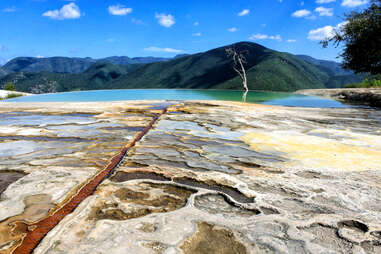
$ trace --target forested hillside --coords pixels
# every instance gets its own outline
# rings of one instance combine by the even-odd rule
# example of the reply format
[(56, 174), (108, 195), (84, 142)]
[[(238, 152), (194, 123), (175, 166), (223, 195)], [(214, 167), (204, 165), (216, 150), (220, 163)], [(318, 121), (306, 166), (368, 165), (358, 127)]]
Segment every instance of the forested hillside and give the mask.
[[(22, 91), (36, 93), (57, 92), (79, 90), (108, 89), (137, 88), (178, 88), (201, 89), (241, 89), (242, 85), (239, 78), (232, 68), (232, 60), (228, 58), (225, 52), (226, 48), (232, 47), (241, 52), (245, 52), (246, 60), (246, 67), (249, 89), (254, 90), (289, 91), (310, 88), (342, 87), (347, 82), (352, 82), (362, 78), (357, 75), (345, 72), (334, 62), (326, 63), (316, 59), (279, 52), (266, 48), (258, 44), (249, 42), (242, 42), (192, 55), (181, 55), (170, 60), (163, 58), (143, 58), (111, 57), (95, 61), (90, 58), (72, 59), (66, 63), (67, 58), (58, 58), (47, 62), (50, 70), (39, 72), (31, 72), (45, 62), (41, 61), (31, 63), (27, 58), (24, 65), (20, 63), (20, 59), (8, 63), (2, 68), (8, 71), (12, 69), (10, 74), (0, 78), (0, 87), (9, 82), (14, 83), (17, 90)], [(17, 61), (18, 67), (13, 66)], [(86, 69), (84, 65), (90, 65)]]

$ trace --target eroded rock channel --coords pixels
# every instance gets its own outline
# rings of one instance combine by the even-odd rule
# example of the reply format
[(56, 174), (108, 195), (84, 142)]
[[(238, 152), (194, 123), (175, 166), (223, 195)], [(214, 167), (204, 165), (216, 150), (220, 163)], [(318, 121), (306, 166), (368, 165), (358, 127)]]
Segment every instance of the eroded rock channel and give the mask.
[[(381, 112), (370, 109), (324, 109), (290, 108), (220, 102), (176, 102), (171, 104), (164, 102), (114, 102), (102, 103), (0, 104), (0, 253), (28, 253), (17, 247), (28, 241), (28, 236), (40, 231), (53, 216), (56, 220), (52, 227), (44, 233), (33, 249), (33, 253), (320, 253), (381, 253), (381, 130)], [(168, 107), (168, 113), (162, 114), (163, 107)], [(83, 188), (93, 182), (93, 189)]]

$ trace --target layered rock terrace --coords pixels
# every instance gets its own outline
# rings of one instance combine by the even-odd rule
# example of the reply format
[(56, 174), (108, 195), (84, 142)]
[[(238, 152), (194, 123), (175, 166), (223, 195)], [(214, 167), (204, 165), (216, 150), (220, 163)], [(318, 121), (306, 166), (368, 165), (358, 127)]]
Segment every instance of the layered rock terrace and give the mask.
[[(381, 253), (381, 112), (370, 108), (319, 109), (315, 108), (291, 108), (217, 101), (197, 102), (134, 101), (130, 102), (84, 103), (0, 103), (0, 253), (26, 253), (31, 239), (37, 243), (32, 249), (33, 253), (278, 253)], [(41, 227), (50, 228), (43, 234), (35, 234), (44, 231)], [(84, 191), (92, 182), (94, 187)]]

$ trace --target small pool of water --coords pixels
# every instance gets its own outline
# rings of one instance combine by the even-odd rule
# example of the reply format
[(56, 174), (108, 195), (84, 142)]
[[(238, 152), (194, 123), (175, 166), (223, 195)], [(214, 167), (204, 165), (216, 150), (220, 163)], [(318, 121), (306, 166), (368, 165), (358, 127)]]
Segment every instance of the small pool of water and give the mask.
[[(20, 97), (6, 100), (8, 102), (85, 102), (108, 101), (139, 100), (207, 100), (244, 101), (243, 97), (244, 93), (242, 91), (222, 90), (191, 90), (169, 89), (127, 89), (123, 90), (100, 90), (58, 93), (36, 95)], [(272, 105), (303, 107), (340, 108), (352, 107), (333, 100), (312, 96), (308, 96), (289, 93), (275, 92), (249, 91), (246, 96), (246, 102), (251, 103), (258, 103)]]

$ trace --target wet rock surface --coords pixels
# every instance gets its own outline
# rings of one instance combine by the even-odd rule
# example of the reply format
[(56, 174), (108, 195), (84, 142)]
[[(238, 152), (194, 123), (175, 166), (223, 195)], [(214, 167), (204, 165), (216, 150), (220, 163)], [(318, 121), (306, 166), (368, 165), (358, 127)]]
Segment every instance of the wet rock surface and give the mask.
[(9, 171), (10, 172), (2, 171), (4, 172), (0, 172), (0, 196), (2, 192), (7, 189), (8, 186), (12, 183), (16, 181), (24, 176), (24, 174), (16, 171), (15, 172)]
[[(110, 176), (70, 214), (65, 217), (41, 242), (33, 253), (352, 253), (381, 253), (381, 112), (373, 109), (318, 109), (278, 107), (220, 102), (173, 102), (153, 127), (132, 149)], [(164, 105), (160, 103), (97, 103), (50, 104), (46, 107), (40, 105), (0, 104), (0, 144), (0, 174), (18, 173), (22, 175), (7, 175), (0, 201), (0, 252), (9, 253), (28, 229), (28, 224), (45, 217), (59, 207), (82, 185), (97, 172), (106, 166), (110, 158), (138, 134)]]
[[(31, 224), (44, 218), (67, 201), (77, 190), (84, 183), (108, 164), (110, 159), (138, 133), (152, 118), (153, 112), (147, 109), (149, 105), (145, 106), (133, 104), (121, 111), (122, 104), (114, 104), (85, 107), (74, 105), (56, 104), (55, 108), (46, 104), (36, 105), (18, 104), (8, 108), (5, 103), (0, 105), (0, 253), (10, 252), (19, 242), (27, 230), (14, 230), (22, 226), (27, 229), (27, 224)], [(30, 199), (45, 196), (49, 196), (48, 201), (36, 201), (31, 203)]]

